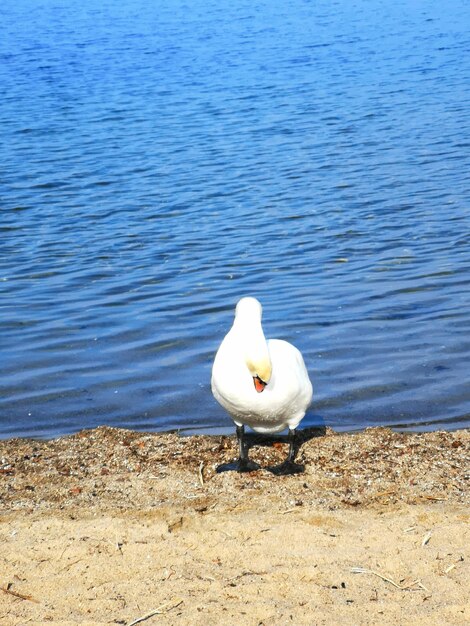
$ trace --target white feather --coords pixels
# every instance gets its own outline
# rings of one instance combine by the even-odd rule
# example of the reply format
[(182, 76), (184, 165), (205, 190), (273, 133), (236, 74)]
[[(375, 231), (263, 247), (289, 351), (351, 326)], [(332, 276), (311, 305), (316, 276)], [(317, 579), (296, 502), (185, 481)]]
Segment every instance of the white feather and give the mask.
[[(287, 428), (295, 429), (303, 418), (312, 398), (312, 386), (300, 351), (290, 343), (276, 339), (266, 340), (261, 325), (261, 315), (262, 311), (260, 303), (255, 298), (244, 298), (239, 301), (233, 326), (220, 345), (213, 364), (211, 385), (214, 397), (229, 414), (237, 425), (247, 425), (257, 432), (266, 433), (279, 432)], [(257, 373), (267, 384), (263, 392), (258, 393), (254, 387), (253, 378)], [(270, 369), (270, 380), (265, 380), (255, 368)]]

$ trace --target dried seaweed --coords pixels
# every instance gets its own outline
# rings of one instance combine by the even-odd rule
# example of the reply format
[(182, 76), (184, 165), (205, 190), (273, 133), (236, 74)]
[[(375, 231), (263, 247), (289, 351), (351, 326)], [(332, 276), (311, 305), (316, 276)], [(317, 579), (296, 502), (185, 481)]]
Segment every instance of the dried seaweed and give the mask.
[[(299, 500), (305, 504), (330, 508), (384, 506), (401, 503), (446, 502), (469, 503), (470, 431), (419, 433), (398, 433), (382, 428), (369, 429), (357, 434), (336, 434), (328, 428), (324, 434), (314, 429), (303, 431), (298, 460), (306, 466), (305, 474), (276, 477), (265, 469), (245, 475), (231, 472), (216, 474), (217, 466), (237, 458), (236, 438), (227, 436), (203, 436), (181, 437), (176, 434), (146, 433), (103, 427), (49, 441), (18, 439), (0, 442), (0, 503), (11, 510), (52, 508), (71, 509), (85, 505), (91, 509), (105, 505), (121, 509), (155, 505), (155, 485), (164, 479), (167, 489), (182, 493), (189, 485), (204, 506), (211, 497), (227, 498), (226, 488), (229, 483), (235, 490), (260, 489), (280, 496), (288, 483), (293, 507)], [(250, 456), (264, 468), (277, 464), (286, 456), (287, 444), (285, 436), (267, 438), (250, 436)]]

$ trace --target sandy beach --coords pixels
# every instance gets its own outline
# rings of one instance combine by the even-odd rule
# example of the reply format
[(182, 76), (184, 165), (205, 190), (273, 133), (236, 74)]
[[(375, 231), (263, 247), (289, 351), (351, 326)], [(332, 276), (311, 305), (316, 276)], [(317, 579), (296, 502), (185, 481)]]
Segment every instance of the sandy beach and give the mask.
[[(351, 435), (317, 430), (303, 431), (298, 460), (305, 464), (305, 474), (275, 477), (266, 469), (248, 474), (216, 473), (216, 467), (237, 457), (234, 437), (138, 433), (121, 429), (101, 428), (46, 442), (21, 439), (0, 442), (0, 565), (0, 624), (4, 626), (145, 624), (246, 625), (259, 626), (299, 625), (470, 624), (469, 548), (470, 542), (470, 431), (399, 434), (383, 428)], [(287, 453), (285, 438), (251, 439), (250, 456), (265, 468), (281, 461)]]

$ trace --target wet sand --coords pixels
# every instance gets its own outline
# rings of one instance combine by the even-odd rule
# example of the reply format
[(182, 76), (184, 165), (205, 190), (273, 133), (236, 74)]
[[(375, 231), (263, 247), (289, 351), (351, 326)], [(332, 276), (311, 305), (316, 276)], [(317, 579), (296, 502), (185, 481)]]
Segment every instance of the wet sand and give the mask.
[[(402, 435), (383, 428), (352, 435), (314, 430), (304, 431), (297, 460), (305, 464), (304, 474), (276, 477), (266, 469), (247, 474), (216, 473), (216, 467), (237, 457), (234, 437), (216, 436), (180, 437), (175, 434), (146, 434), (119, 429), (101, 428), (46, 442), (20, 439), (0, 442), (0, 624), (4, 626), (145, 624), (223, 625), (352, 624), (470, 624), (470, 532), (470, 430)], [(265, 468), (281, 462), (288, 452), (284, 438), (260, 439), (252, 436), (250, 456)]]

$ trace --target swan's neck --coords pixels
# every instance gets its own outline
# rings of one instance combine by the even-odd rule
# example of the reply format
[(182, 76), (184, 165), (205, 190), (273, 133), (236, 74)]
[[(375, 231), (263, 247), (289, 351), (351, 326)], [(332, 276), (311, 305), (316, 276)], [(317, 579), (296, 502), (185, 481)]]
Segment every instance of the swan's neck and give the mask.
[(257, 319), (241, 317), (236, 317), (232, 330), (233, 339), (237, 344), (241, 355), (252, 377), (258, 377), (267, 384), (271, 377), (272, 367), (268, 347), (261, 324), (261, 320)]

